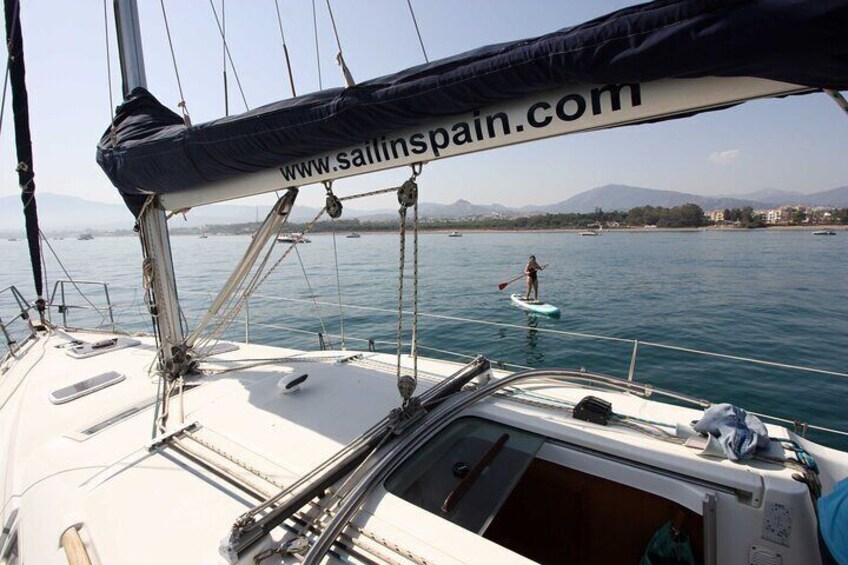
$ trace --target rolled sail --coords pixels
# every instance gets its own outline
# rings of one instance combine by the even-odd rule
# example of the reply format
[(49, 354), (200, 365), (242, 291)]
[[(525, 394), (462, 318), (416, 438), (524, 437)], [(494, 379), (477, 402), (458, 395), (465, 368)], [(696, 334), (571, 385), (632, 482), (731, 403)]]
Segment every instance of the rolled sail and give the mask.
[[(263, 106), (249, 112), (185, 128), (181, 118), (141, 88), (133, 91), (119, 108), (117, 116), (98, 144), (97, 160), (135, 214), (148, 194), (160, 194), (171, 209), (276, 189), (578, 131), (682, 117), (760, 97), (806, 92), (815, 89), (848, 90), (848, 0), (686, 0), (654, 2), (627, 8), (586, 23), (535, 38), (489, 46), (364, 82), (349, 88), (330, 89)], [(725, 90), (721, 81), (690, 81), (707, 77), (731, 78)], [(234, 192), (232, 181), (245, 179), (243, 193)], [(735, 89), (732, 95), (708, 93)], [(514, 118), (510, 105), (520, 105)]]

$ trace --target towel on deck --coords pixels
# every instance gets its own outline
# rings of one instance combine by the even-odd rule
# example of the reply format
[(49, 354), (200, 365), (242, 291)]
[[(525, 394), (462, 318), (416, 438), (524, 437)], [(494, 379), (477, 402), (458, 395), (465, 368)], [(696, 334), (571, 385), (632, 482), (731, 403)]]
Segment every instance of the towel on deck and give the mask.
[(743, 460), (752, 457), (757, 449), (766, 449), (769, 445), (768, 433), (763, 423), (755, 416), (748, 414), (745, 410), (727, 403), (723, 403), (709, 407), (698, 422), (693, 424), (694, 429), (700, 433), (708, 433), (718, 439), (728, 459), (735, 461)]

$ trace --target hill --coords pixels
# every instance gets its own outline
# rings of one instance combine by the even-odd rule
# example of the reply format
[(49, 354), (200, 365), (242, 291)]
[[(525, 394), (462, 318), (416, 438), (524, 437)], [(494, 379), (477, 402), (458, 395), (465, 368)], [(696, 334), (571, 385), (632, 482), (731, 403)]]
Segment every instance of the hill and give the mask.
[(705, 210), (721, 208), (765, 207), (764, 203), (745, 199), (718, 197), (710, 197), (681, 192), (611, 184), (585, 191), (566, 200), (552, 205), (527, 207), (521, 210), (554, 213), (589, 213), (598, 208), (608, 211), (625, 211), (635, 207), (651, 205), (670, 208), (688, 203), (696, 204)]

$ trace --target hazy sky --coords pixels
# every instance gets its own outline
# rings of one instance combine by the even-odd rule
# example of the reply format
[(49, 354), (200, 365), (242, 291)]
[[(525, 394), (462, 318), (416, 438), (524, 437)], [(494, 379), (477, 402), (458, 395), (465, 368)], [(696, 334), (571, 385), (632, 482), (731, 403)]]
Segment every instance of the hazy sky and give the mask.
[[(496, 202), (511, 206), (552, 203), (599, 185), (616, 183), (713, 195), (742, 193), (765, 188), (814, 192), (848, 184), (848, 123), (842, 111), (822, 94), (757, 102), (728, 110), (671, 122), (569, 136), (431, 163), (420, 180), (423, 201), (450, 203), (461, 197), (476, 203)], [(110, 117), (102, 0), (40, 0), (23, 2), (22, 13), (38, 191), (75, 195), (104, 203), (121, 201), (95, 162), (95, 146)], [(476, 0), (412, 0), (430, 60), (492, 43), (535, 36), (610, 12), (632, 2), (609, 0), (554, 1)], [(331, 0), (346, 61), (358, 82), (424, 62), (405, 0)], [(195, 124), (224, 115), (221, 41), (208, 0), (165, 0), (187, 106)], [(250, 107), (290, 96), (273, 0), (226, 1), (227, 38)], [(164, 103), (175, 110), (179, 98), (159, 1), (139, 0), (149, 89)], [(298, 94), (319, 89), (310, 0), (279, 0)], [(317, 0), (321, 68), (324, 87), (343, 85), (335, 59), (336, 48), (325, 0)], [(11, 109), (8, 101), (0, 145), (0, 197), (17, 193)], [(337, 192), (341, 194), (395, 185), (408, 174), (404, 169), (336, 182)], [(121, 89), (109, 0), (113, 92), (117, 105)], [(245, 110), (230, 69), (230, 101), (232, 113)], [(315, 187), (302, 193), (301, 203), (317, 206), (324, 190)], [(357, 208), (386, 208), (393, 203), (387, 199), (357, 202)], [(246, 203), (271, 202), (267, 196)], [(221, 0), (214, 0), (220, 16)]]

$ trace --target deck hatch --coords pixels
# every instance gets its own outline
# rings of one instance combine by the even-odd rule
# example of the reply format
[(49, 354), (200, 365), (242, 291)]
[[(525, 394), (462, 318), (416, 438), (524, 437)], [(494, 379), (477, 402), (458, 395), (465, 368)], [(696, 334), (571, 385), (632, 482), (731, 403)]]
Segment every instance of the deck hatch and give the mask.
[(497, 423), (475, 418), (462, 418), (433, 439), (386, 481), (386, 490), (410, 502), (479, 535), (485, 530), (545, 441), (543, 437)]
[(56, 390), (50, 393), (49, 398), (52, 403), (57, 405), (64, 404), (93, 393), (118, 383), (126, 379), (126, 375), (113, 371), (109, 371)]

